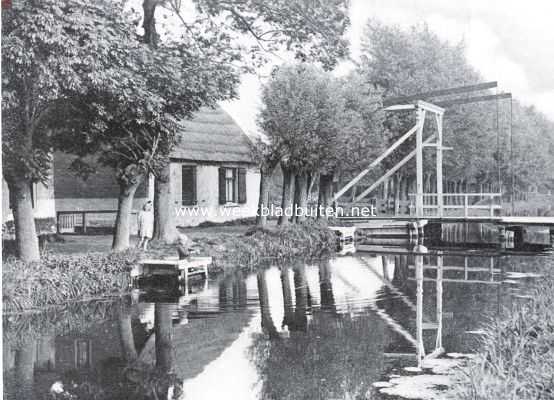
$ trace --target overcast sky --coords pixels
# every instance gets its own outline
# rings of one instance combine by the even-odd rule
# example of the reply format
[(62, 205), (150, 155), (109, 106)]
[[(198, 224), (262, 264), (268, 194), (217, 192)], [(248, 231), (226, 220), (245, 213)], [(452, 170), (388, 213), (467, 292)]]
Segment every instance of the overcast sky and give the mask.
[[(554, 0), (466, 0), (462, 1), (446, 0), (351, 0), (351, 27), (348, 32), (353, 59), (359, 57), (360, 38), (368, 18), (377, 18), (386, 23), (396, 24), (407, 27), (416, 23), (426, 22), (440, 37), (455, 43), (463, 39), (466, 45), (468, 61), (482, 74), (485, 80), (498, 80), (500, 90), (513, 93), (514, 97), (525, 104), (534, 105), (554, 122)], [(224, 105), (224, 107), (248, 133), (256, 133), (255, 116), (259, 107), (259, 78), (247, 75), (243, 80), (239, 100)], [(341, 69), (348, 68), (342, 64)]]

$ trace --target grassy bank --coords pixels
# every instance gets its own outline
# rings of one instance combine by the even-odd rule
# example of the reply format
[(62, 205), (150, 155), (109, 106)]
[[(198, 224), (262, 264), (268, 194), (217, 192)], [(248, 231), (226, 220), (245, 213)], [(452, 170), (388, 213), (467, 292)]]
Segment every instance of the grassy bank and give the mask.
[[(176, 256), (176, 246), (153, 242), (146, 253), (133, 250), (121, 253), (96, 253), (79, 254), (74, 251), (79, 248), (90, 249), (90, 242), (97, 240), (105, 241), (103, 237), (89, 236), (82, 239), (82, 246), (74, 242), (69, 242), (70, 254), (60, 254), (64, 248), (65, 243), (57, 243), (44, 253), (40, 262), (32, 263), (23, 263), (12, 258), (4, 261), (3, 272), (3, 311), (10, 313), (26, 310), (38, 309), (67, 302), (123, 293), (130, 288), (130, 270), (140, 257), (166, 258)], [(213, 228), (200, 230), (204, 234), (184, 232), (191, 237), (196, 253), (213, 257), (212, 273), (231, 268), (252, 267), (263, 264), (285, 262), (292, 259), (312, 259), (327, 256), (333, 252), (335, 244), (334, 237), (323, 223), (309, 221), (303, 224), (289, 226), (281, 228), (276, 226), (263, 230), (252, 227), (235, 230)]]
[(461, 384), (455, 388), (454, 398), (462, 400), (495, 400), (502, 399), (511, 400), (554, 399), (554, 257), (543, 258), (542, 276), (536, 283), (525, 298), (520, 298), (512, 308), (501, 317), (489, 323), (484, 330), (479, 355), (465, 366), (461, 374)]
[[(230, 233), (223, 231), (219, 233), (208, 232), (191, 235), (196, 250), (199, 255), (213, 256), (213, 269), (222, 270), (239, 267), (251, 267), (263, 264), (286, 262), (292, 259), (314, 259), (327, 257), (335, 251), (335, 237), (327, 227), (326, 222), (306, 221), (306, 223), (281, 227), (273, 226), (263, 229), (251, 227), (242, 234)], [(170, 248), (169, 252), (176, 252)], [(158, 255), (164, 255), (163, 251)]]
[(130, 283), (130, 276), (129, 272), (138, 258), (139, 253), (132, 251), (109, 254), (61, 255), (47, 253), (43, 254), (40, 262), (26, 263), (13, 259), (6, 260), (3, 264), (2, 276), (3, 280), (3, 312), (13, 312), (42, 308), (51, 305), (63, 304), (75, 300), (90, 299), (102, 296), (119, 294), (128, 290)]

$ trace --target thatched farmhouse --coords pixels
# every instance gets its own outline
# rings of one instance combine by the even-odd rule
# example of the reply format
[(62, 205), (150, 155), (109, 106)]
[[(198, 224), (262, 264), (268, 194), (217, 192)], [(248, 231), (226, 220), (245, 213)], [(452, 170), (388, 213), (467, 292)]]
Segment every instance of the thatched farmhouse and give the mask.
[[(191, 121), (185, 121), (180, 143), (171, 154), (171, 185), (174, 202), (174, 216), (176, 226), (195, 226), (205, 221), (220, 222), (256, 216), (260, 176), (251, 154), (249, 139), (231, 117), (221, 108), (212, 109), (202, 108)], [(54, 155), (53, 184), (48, 188), (38, 184), (36, 189), (35, 214), (37, 218), (54, 217), (61, 232), (75, 232), (113, 224), (119, 190), (113, 170), (106, 168), (100, 168), (85, 180), (75, 175), (69, 168), (73, 156), (58, 153)], [(153, 179), (149, 178), (136, 192), (133, 207), (136, 212), (148, 199), (153, 200)], [(8, 202), (3, 202), (4, 222), (12, 218)]]

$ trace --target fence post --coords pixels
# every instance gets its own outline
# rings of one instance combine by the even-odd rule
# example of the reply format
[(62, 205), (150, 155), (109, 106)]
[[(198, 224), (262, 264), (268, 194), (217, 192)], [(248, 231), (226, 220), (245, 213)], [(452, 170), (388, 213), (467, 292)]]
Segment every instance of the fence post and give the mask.
[(86, 212), (82, 212), (82, 220), (83, 230), (83, 234), (87, 233), (86, 232)]
[(490, 216), (493, 217), (494, 217), (494, 207), (493, 203), (494, 201), (494, 197), (492, 194), (490, 197)]
[(468, 217), (468, 194), (465, 194), (464, 197), (464, 217)]

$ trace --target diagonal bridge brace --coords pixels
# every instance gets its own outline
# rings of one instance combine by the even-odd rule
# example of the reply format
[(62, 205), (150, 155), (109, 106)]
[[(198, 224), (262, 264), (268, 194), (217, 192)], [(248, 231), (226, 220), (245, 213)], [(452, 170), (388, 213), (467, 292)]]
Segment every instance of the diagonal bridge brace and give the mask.
[(385, 158), (401, 144), (417, 131), (419, 125), (416, 125), (403, 135), (365, 169), (362, 171), (346, 185), (338, 192), (335, 194), (334, 199), (335, 201), (358, 182), (368, 173), (375, 167)]
[[(355, 199), (356, 202), (361, 200), (370, 193), (377, 187), (396, 172), (417, 154), (417, 149), (414, 149), (393, 167), (382, 176), (368, 188), (358, 195)], [(423, 145), (429, 144), (431, 142), (436, 138), (435, 134), (431, 134), (424, 142), (423, 140)]]

